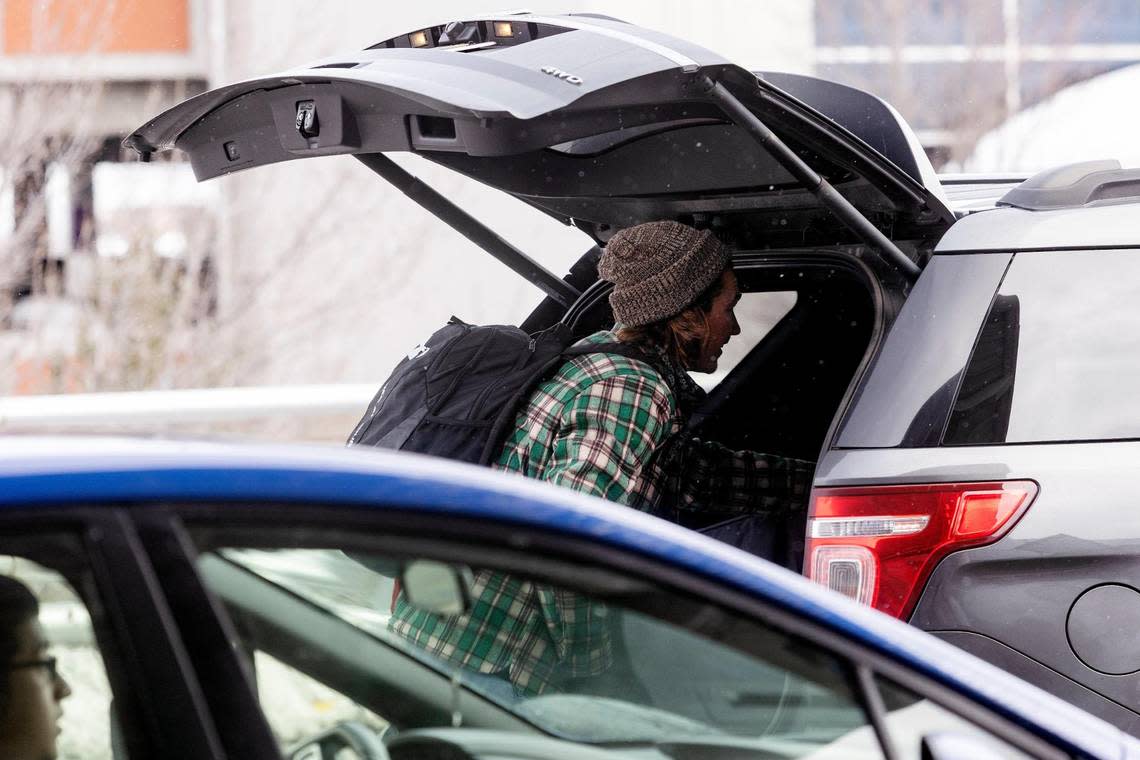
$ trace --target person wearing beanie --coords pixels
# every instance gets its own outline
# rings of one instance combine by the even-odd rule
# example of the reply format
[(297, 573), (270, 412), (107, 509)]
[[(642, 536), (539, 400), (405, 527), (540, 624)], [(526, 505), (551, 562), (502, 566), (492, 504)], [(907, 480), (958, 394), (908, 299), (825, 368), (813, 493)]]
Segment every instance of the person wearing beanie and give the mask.
[[(685, 423), (705, 394), (687, 372), (715, 372), (723, 346), (740, 331), (733, 310), (741, 296), (727, 250), (714, 234), (672, 221), (656, 221), (618, 231), (608, 243), (597, 266), (601, 278), (614, 284), (610, 299), (617, 326), (590, 336), (578, 345), (619, 342), (636, 348), (641, 358), (602, 352), (574, 356), (535, 390), (518, 415), (515, 432), (507, 440), (496, 467), (560, 485), (676, 521), (682, 510), (712, 509), (721, 512), (784, 512), (802, 507), (810, 488), (815, 463), (749, 451), (738, 451), (684, 436)], [(597, 603), (576, 594), (527, 582), (501, 572), (481, 571), (474, 577), (472, 613), (444, 618), (398, 602), (389, 627), (423, 649), (465, 668), (509, 684), (517, 696), (572, 690), (612, 669), (616, 647), (612, 621)], [(630, 689), (628, 675), (614, 680)]]

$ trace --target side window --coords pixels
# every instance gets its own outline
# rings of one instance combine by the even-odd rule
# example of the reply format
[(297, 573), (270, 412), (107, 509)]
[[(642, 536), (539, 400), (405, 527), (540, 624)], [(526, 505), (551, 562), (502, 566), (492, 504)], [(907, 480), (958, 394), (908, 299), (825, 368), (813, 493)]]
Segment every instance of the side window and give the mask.
[[(267, 548), (264, 535), (255, 550), (237, 541), (204, 547), (198, 561), (202, 577), (230, 612), (243, 649), (254, 654), (262, 708), (284, 748), (292, 750), (323, 731), (365, 728), (388, 744), (394, 758), (423, 737), (422, 728), (499, 730), (502, 740), (480, 733), (481, 753), (493, 754), (494, 741), (503, 741), (504, 755), (520, 732), (536, 743), (535, 756), (556, 756), (559, 748), (540, 744), (554, 739), (588, 745), (657, 749), (669, 755), (734, 752), (809, 757), (869, 724), (846, 661), (815, 645), (701, 600), (576, 566), (574, 583), (555, 583), (531, 575), (377, 550), (359, 550), (360, 541), (299, 541), (295, 530), (279, 549)], [(478, 736), (459, 731), (447, 735), (459, 745)], [(297, 700), (269, 693), (283, 688), (301, 693)], [(866, 757), (882, 757), (872, 733)]]
[(734, 310), (742, 332), (727, 343), (719, 360), (716, 374), (693, 373), (692, 378), (707, 391), (712, 389), (740, 363), (748, 354), (794, 306), (797, 300), (797, 293), (793, 291), (745, 292)]
[(923, 271), (886, 336), (882, 346), (855, 393), (834, 445), (847, 448), (881, 448), (938, 446), (965, 367), (995, 293), (1012, 256), (1008, 254), (935, 255)]
[(1, 554), (0, 559), (0, 656), (5, 661), (0, 674), (0, 757), (27, 757), (91, 758), (95, 760), (122, 760), (126, 753), (115, 737), (111, 695), (104, 663), (94, 637), (90, 614), (73, 587), (57, 572), (18, 554)]
[(1119, 439), (1140, 438), (1140, 308), (1136, 307), (1140, 261), (1137, 251), (1104, 250), (1016, 253), (977, 340), (959, 390), (944, 442), (949, 445)]
[(1020, 316), (1020, 302), (1016, 296), (997, 295), (979, 334), (972, 358), (964, 375), (943, 442), (951, 444), (980, 444), (1004, 441), (1008, 430), (1016, 370)]

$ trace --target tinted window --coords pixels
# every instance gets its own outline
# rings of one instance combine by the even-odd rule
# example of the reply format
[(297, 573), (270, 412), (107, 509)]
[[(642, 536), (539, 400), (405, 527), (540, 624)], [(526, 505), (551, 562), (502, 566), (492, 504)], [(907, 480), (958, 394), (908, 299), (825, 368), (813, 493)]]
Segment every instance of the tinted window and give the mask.
[(1003, 254), (973, 254), (967, 255), (937, 256), (928, 264), (891, 329), (876, 360), (858, 390), (838, 439), (839, 447), (935, 446), (940, 440), (962, 372), (1010, 256)]
[(992, 306), (967, 369), (945, 439), (950, 444), (1140, 438), (1140, 256), (1134, 251), (1084, 251), (1017, 254)]

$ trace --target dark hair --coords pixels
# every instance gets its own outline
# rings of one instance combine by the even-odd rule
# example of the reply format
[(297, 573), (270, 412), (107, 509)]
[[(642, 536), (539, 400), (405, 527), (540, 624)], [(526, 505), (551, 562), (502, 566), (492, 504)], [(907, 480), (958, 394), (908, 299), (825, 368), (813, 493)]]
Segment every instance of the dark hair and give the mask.
[(18, 638), (17, 629), (30, 619), (34, 619), (39, 614), (39, 601), (24, 584), (14, 578), (0, 575), (0, 717), (6, 712), (9, 687), (9, 671), (7, 666), (13, 661), (17, 654), (20, 642)]
[[(686, 369), (692, 369), (700, 354), (701, 343), (706, 334), (706, 315), (711, 310), (713, 302), (724, 288), (725, 279), (723, 271), (691, 304), (679, 313), (666, 319), (638, 327), (623, 327), (616, 332), (620, 342), (647, 345), (663, 350), (666, 355)], [(725, 272), (732, 270), (728, 267)]]

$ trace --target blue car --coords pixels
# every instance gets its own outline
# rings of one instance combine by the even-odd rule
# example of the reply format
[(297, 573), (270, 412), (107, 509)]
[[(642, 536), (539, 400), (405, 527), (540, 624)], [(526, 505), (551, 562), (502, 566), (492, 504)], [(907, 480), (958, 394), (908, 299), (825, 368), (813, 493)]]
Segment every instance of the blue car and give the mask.
[[(515, 476), (414, 455), (376, 451), (113, 439), (11, 437), (0, 442), (0, 575), (17, 578), (35, 593), (54, 657), (8, 667), (44, 666), (63, 710), (59, 757), (331, 760), (335, 758), (517, 758), (841, 758), (1140, 757), (1140, 744), (1117, 729), (943, 642), (763, 560), (633, 510)], [(587, 675), (528, 690), (434, 654), (394, 625), (397, 602), (462, 626), (472, 615), (471, 579), (484, 571), (509, 579), (519, 600), (529, 594), (588, 599), (607, 651)], [(546, 627), (528, 633), (556, 647), (559, 629), (579, 623), (546, 611)]]

